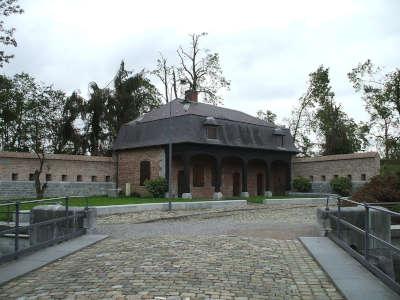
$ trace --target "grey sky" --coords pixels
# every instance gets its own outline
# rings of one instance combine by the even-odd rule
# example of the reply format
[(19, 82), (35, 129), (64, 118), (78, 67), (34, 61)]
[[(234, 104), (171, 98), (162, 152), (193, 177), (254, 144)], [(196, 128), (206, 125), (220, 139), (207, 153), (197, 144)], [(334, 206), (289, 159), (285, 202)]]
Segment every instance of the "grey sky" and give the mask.
[(188, 43), (188, 33), (205, 31), (209, 33), (202, 46), (220, 54), (221, 62), (226, 78), (231, 79), (231, 91), (224, 93), (224, 106), (241, 110), (254, 115), (258, 109), (269, 109), (277, 113), (280, 120), (288, 115), (296, 101), (306, 90), (308, 75), (321, 64), (330, 67), (332, 83), (338, 101), (342, 103), (347, 113), (357, 120), (366, 120), (360, 96), (355, 94), (346, 75), (353, 67), (369, 58), (376, 64), (384, 65), (388, 71), (399, 66), (400, 26), (399, 16), (400, 1), (240, 1), (140, 1), (26, 0), (19, 3), (26, 11), (22, 15), (10, 18), (6, 21), (17, 28), (16, 37), (19, 44), (17, 49), (10, 49), (16, 55), (12, 63), (4, 67), (3, 71), (9, 75), (24, 71), (33, 75), (39, 80), (69, 92), (78, 89), (86, 96), (89, 82), (94, 81), (103, 86), (110, 81), (117, 70), (121, 59), (125, 59), (128, 69), (153, 69), (159, 50), (174, 63), (176, 47)]

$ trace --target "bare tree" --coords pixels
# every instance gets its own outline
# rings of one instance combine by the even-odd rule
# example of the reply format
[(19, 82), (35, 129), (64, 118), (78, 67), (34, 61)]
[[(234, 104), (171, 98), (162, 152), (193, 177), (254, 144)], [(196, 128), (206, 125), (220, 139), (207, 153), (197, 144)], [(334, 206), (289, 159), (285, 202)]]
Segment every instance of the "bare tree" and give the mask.
[(190, 90), (204, 93), (204, 101), (215, 105), (222, 102), (222, 98), (216, 94), (222, 88), (229, 89), (230, 83), (223, 75), (219, 61), (219, 57), (218, 53), (209, 53), (209, 50), (200, 48), (200, 39), (208, 34), (204, 32), (203, 33), (190, 35), (190, 44), (189, 48), (185, 50), (181, 45), (177, 51), (180, 61), (180, 65), (178, 68), (179, 75), (189, 86)]
[(153, 74), (160, 80), (164, 87), (164, 96), (165, 100), (167, 103), (171, 100), (172, 96), (172, 92), (174, 92), (175, 98), (177, 98), (177, 89), (175, 71), (175, 67), (173, 66), (169, 66), (167, 60), (168, 59), (164, 57), (162, 53), (160, 53), (160, 58), (157, 59), (157, 65), (156, 69), (152, 71), (152, 75)]

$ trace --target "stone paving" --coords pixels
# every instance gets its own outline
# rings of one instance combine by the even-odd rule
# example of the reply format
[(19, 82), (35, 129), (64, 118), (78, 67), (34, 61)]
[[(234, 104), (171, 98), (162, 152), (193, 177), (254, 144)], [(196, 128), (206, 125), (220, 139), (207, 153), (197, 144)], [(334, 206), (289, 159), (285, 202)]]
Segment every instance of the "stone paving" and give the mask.
[[(187, 211), (165, 215), (161, 213), (152, 217), (135, 214), (100, 219), (99, 231), (111, 234), (108, 239), (51, 264), (0, 287), (0, 299), (64, 299), (233, 299), (343, 299), (330, 280), (295, 237), (299, 227), (314, 235), (315, 207), (293, 207), (267, 208), (261, 205), (258, 210), (250, 209), (230, 211)], [(139, 218), (149, 223), (137, 224)], [(276, 236), (279, 228), (282, 228), (281, 234)], [(275, 226), (275, 231), (270, 228)]]

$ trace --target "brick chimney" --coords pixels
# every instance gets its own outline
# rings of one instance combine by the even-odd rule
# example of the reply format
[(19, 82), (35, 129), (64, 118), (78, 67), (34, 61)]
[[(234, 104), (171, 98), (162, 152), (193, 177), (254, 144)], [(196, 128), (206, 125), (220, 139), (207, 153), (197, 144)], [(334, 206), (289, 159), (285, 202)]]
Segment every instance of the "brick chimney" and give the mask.
[(198, 91), (188, 90), (186, 91), (185, 92), (185, 100), (193, 102), (198, 102)]

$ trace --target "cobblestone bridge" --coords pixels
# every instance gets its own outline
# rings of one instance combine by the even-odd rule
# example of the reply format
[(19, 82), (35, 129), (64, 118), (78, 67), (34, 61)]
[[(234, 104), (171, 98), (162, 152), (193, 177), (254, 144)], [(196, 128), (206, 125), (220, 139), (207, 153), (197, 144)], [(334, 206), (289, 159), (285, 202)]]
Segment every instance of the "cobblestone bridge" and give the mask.
[(5, 299), (19, 298), (24, 299), (155, 299), (343, 299), (329, 279), (296, 238), (303, 235), (310, 236), (319, 234), (315, 221), (315, 206), (291, 206), (267, 207), (263, 205), (250, 205), (244, 208), (229, 210), (210, 210), (163, 212), (149, 212), (110, 216), (98, 220), (98, 231), (111, 235), (107, 239), (0, 287), (0, 298)]

